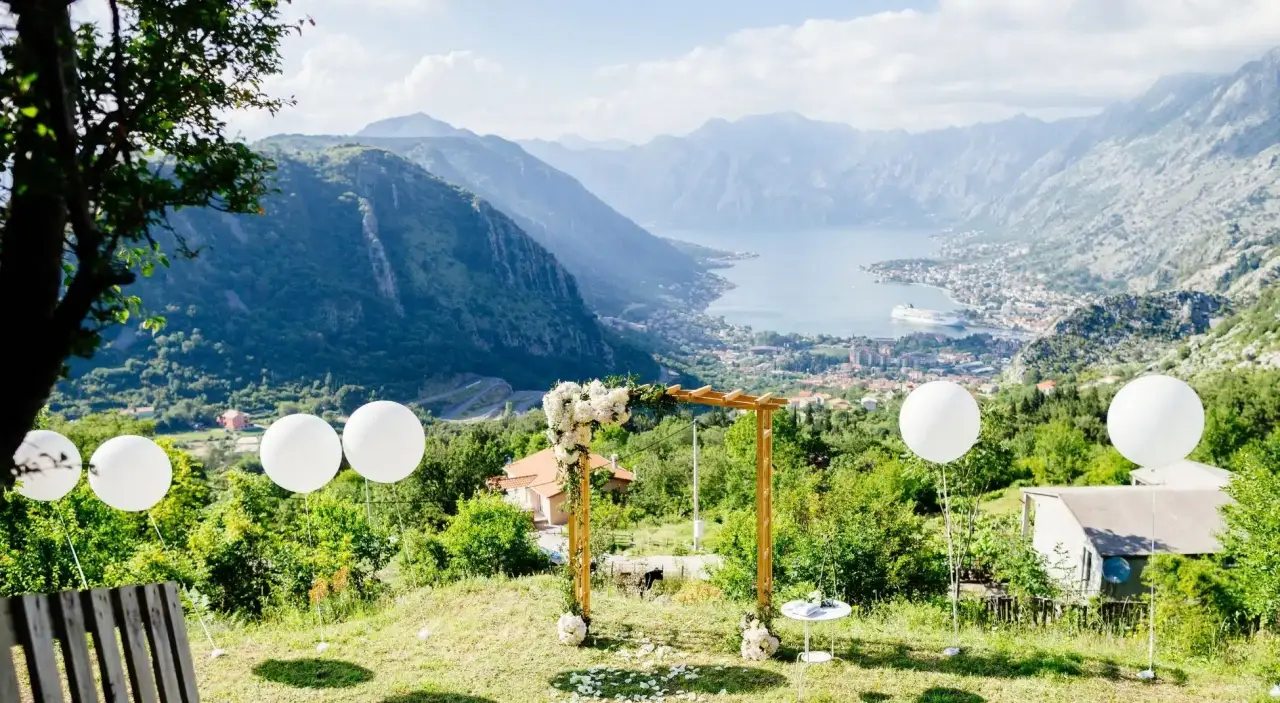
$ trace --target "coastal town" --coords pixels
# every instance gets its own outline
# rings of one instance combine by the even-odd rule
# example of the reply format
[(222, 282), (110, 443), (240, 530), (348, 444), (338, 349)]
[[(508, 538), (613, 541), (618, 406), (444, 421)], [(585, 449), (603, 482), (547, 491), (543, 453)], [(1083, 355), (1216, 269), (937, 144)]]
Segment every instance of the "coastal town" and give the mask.
[(935, 259), (903, 259), (878, 262), (863, 268), (877, 277), (877, 281), (931, 286), (946, 290), (954, 301), (964, 306), (961, 314), (970, 325), (1017, 332), (1038, 334), (1047, 331), (1054, 321), (1071, 310), (1092, 301), (1096, 296), (1089, 293), (1066, 292), (1061, 285), (1049, 286), (1047, 275), (1016, 269), (1009, 264), (1027, 253), (1025, 244), (976, 240), (980, 232), (968, 231), (963, 233), (940, 235), (939, 257)]

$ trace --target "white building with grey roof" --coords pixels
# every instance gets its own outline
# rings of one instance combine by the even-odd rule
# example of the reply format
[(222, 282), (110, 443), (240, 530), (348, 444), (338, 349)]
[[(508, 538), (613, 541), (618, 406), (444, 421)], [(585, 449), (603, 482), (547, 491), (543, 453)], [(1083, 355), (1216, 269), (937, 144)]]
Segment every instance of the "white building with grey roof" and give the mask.
[[(1031, 533), (1033, 546), (1046, 560), (1050, 572), (1070, 592), (1083, 597), (1101, 595), (1117, 599), (1131, 598), (1143, 592), (1142, 573), (1154, 546), (1155, 552), (1193, 556), (1214, 554), (1221, 550), (1219, 536), (1225, 527), (1220, 508), (1231, 499), (1219, 487), (1187, 486), (1170, 483), (1150, 486), (1051, 487), (1022, 489), (1023, 507), (1022, 535)], [(1103, 578), (1103, 561), (1113, 557), (1123, 558), (1129, 567), (1129, 578), (1121, 583), (1107, 583)]]

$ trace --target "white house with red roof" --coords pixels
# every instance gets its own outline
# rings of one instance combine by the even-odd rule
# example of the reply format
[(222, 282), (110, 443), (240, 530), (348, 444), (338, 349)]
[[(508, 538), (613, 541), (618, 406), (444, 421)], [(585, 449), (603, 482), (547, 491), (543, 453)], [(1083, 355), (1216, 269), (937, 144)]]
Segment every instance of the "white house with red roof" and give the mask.
[[(505, 476), (490, 479), (490, 485), (503, 492), (507, 500), (533, 513), (535, 521), (558, 525), (567, 524), (569, 516), (566, 504), (567, 497), (558, 480), (558, 466), (552, 449), (547, 449), (509, 464), (504, 468)], [(589, 457), (589, 464), (593, 469), (608, 468), (613, 474), (603, 488), (607, 491), (625, 491), (635, 477), (633, 473), (616, 465), (610, 460), (592, 453)]]

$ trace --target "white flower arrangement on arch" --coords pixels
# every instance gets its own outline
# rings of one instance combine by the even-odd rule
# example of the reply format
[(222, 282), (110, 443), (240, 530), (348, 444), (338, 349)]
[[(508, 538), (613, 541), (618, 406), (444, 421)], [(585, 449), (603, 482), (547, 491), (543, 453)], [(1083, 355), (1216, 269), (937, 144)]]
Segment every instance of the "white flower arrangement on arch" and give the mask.
[(606, 425), (624, 424), (630, 417), (628, 410), (631, 392), (625, 387), (609, 388), (597, 379), (584, 386), (571, 382), (561, 383), (543, 397), (543, 408), (548, 424), (547, 436), (561, 470), (571, 472), (588, 451), (593, 429)]
[[(584, 386), (573, 382), (560, 383), (543, 397), (543, 409), (547, 422), (547, 435), (558, 466), (558, 478), (568, 497), (568, 508), (575, 512), (581, 498), (581, 481), (585, 457), (589, 456), (590, 444), (594, 430), (604, 425), (622, 425), (631, 418), (628, 408), (632, 392), (626, 387), (609, 388), (599, 380), (594, 380)], [(586, 637), (588, 625), (578, 612), (568, 612), (560, 616), (557, 628), (560, 642), (570, 646), (580, 645)], [(582, 555), (569, 554), (570, 574), (576, 569), (588, 569), (589, 565), (575, 563)], [(576, 610), (576, 604), (571, 604), (571, 610)]]

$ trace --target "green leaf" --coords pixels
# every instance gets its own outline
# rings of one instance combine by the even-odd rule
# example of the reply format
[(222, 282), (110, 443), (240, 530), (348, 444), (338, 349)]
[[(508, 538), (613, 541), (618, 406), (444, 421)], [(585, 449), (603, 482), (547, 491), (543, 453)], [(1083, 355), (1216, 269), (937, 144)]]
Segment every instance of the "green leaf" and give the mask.
[(35, 118), (39, 113), (39, 109), (35, 106), (29, 106), (21, 108), (20, 113), (29, 118)]

